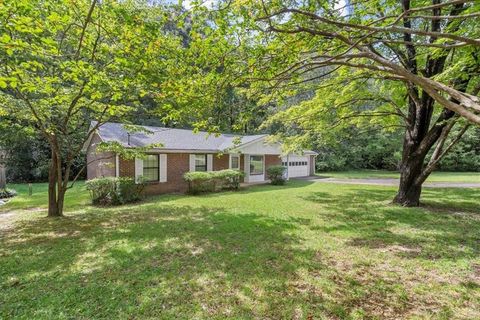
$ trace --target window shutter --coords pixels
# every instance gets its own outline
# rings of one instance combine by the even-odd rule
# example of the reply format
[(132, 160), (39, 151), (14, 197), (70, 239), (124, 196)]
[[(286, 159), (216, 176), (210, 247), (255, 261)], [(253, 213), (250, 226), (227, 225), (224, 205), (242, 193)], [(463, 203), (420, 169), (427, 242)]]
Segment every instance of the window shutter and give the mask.
[(189, 170), (190, 172), (194, 172), (195, 170), (195, 154), (190, 154), (189, 157), (190, 161), (189, 159)]
[(159, 180), (161, 182), (167, 182), (167, 154), (160, 154), (159, 157), (159, 167), (160, 165)]
[(143, 176), (143, 159), (137, 158), (135, 158), (135, 182), (138, 183), (141, 176)]
[(207, 171), (213, 171), (213, 155), (211, 154), (207, 154)]

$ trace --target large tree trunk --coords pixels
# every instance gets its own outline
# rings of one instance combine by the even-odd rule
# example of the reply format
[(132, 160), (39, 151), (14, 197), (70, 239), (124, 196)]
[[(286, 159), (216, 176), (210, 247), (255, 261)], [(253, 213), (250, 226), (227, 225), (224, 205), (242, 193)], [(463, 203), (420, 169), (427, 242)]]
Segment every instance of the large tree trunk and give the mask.
[(393, 201), (393, 202), (406, 207), (419, 206), (420, 202), (420, 198), (422, 189), (422, 185), (416, 182), (418, 176), (422, 173), (423, 167), (423, 160), (413, 159), (413, 161), (407, 161), (402, 164), (402, 168), (398, 192)]

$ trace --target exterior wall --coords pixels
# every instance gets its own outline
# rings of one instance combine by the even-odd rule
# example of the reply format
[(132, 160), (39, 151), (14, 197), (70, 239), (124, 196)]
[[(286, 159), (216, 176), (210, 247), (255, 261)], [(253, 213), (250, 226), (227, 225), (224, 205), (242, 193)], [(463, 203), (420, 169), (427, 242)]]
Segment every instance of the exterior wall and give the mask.
[(146, 193), (149, 194), (174, 193), (187, 191), (188, 185), (183, 179), (183, 174), (189, 171), (189, 154), (183, 153), (168, 153), (167, 156), (167, 182), (149, 183), (146, 188)]
[[(167, 153), (167, 182), (153, 182), (147, 183), (145, 191), (148, 195), (167, 193), (174, 193), (187, 191), (188, 184), (183, 179), (183, 174), (189, 171), (189, 154), (183, 153)], [(119, 161), (119, 171), (121, 177), (128, 177), (135, 178), (135, 161), (133, 158), (128, 160), (120, 158)]]
[(229, 154), (226, 154), (216, 155), (214, 153), (213, 158), (213, 170), (216, 171), (227, 169), (229, 169)]
[(282, 164), (282, 160), (280, 156), (276, 155), (265, 155), (265, 170), (269, 168), (271, 166), (277, 165), (281, 165)]
[(247, 144), (238, 148), (238, 151), (245, 154), (269, 154), (273, 155), (274, 154), (279, 155), (282, 153), (281, 146), (279, 143), (267, 143), (265, 142), (265, 138), (263, 138), (258, 141)]
[[(190, 154), (186, 153), (167, 153), (167, 182), (156, 182), (148, 183), (145, 192), (149, 195), (167, 193), (187, 192), (188, 185), (183, 179), (183, 174), (189, 171), (189, 158)], [(119, 158), (119, 175), (122, 177), (128, 177), (135, 178), (135, 159), (128, 159), (130, 160)], [(229, 154), (224, 154), (219, 156), (214, 154), (213, 157), (213, 170), (216, 171), (230, 168), (229, 167)], [(281, 165), (281, 158), (277, 155), (265, 155), (265, 170), (272, 165)], [(115, 157), (112, 153), (112, 158), (111, 163), (114, 165), (108, 168), (110, 175), (115, 177)], [(243, 170), (245, 159), (244, 160), (245, 155), (241, 154), (240, 157), (240, 168)]]
[(87, 149), (87, 180), (102, 177), (115, 177), (115, 154), (112, 152), (96, 152), (97, 145), (102, 141), (98, 135), (99, 134), (94, 134)]
[(124, 159), (120, 157), (119, 160), (119, 176), (122, 177), (126, 177), (135, 178), (135, 160), (133, 159)]

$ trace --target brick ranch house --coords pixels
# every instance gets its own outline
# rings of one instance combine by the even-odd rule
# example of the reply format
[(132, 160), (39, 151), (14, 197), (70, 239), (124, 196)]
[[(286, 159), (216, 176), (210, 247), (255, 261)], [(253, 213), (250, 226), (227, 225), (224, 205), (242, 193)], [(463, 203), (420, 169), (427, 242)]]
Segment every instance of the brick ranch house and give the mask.
[[(195, 132), (191, 130), (146, 126), (140, 126), (143, 131), (129, 133), (121, 123), (105, 123), (95, 132), (86, 144), (87, 160), (87, 180), (102, 177), (129, 177), (137, 179), (142, 175), (147, 182), (146, 193), (151, 194), (186, 192), (188, 184), (183, 180), (184, 173), (191, 171), (207, 171), (227, 169), (237, 169), (245, 172), (244, 183), (254, 183), (266, 181), (266, 169), (273, 165), (283, 165), (287, 167), (287, 177), (297, 177), (314, 175), (316, 153), (312, 151), (306, 151), (300, 155), (296, 154), (282, 155), (280, 143), (266, 143), (267, 135), (249, 135), (243, 136), (228, 134), (213, 135), (206, 132)], [(125, 147), (142, 147), (161, 143), (162, 148), (153, 148), (147, 152), (146, 158), (142, 159), (138, 158), (127, 160), (112, 152), (96, 152), (96, 146), (102, 142), (116, 142)]]

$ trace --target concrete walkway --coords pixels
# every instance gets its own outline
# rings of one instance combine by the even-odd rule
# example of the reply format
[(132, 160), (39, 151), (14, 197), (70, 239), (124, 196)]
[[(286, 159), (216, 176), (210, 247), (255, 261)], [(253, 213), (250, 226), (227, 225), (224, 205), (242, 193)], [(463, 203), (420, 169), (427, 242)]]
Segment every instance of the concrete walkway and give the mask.
[[(389, 178), (363, 178), (359, 179), (343, 178), (333, 178), (316, 176), (312, 177), (296, 178), (298, 179), (316, 182), (325, 183), (343, 184), (364, 185), (370, 185), (393, 186), (398, 186), (399, 182), (399, 179)], [(480, 182), (476, 183), (448, 182), (427, 182), (423, 184), (423, 187), (432, 188), (480, 188)]]

